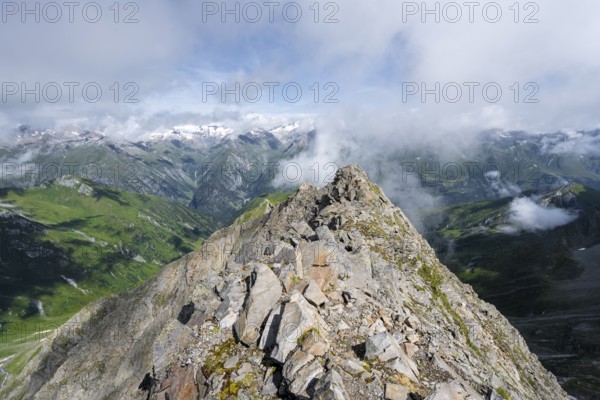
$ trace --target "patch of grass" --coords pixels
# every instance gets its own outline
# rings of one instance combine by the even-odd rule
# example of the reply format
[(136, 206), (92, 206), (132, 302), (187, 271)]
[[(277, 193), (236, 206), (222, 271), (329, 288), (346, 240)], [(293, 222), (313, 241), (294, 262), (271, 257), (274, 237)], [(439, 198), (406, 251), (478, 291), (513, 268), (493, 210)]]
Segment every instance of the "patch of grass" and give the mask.
[(368, 182), (369, 187), (372, 191), (378, 195), (383, 197), (384, 196), (383, 192), (379, 186), (371, 182)]
[(506, 400), (512, 400), (511, 396), (508, 393), (504, 388), (498, 388), (496, 391), (499, 396)]
[(420, 260), (422, 264), (418, 271), (418, 273), (424, 281), (428, 284), (431, 289), (434, 299), (437, 299), (441, 303), (447, 314), (458, 328), (461, 333), (465, 338), (468, 345), (479, 355), (481, 355), (480, 351), (470, 339), (469, 331), (463, 320), (454, 309), (451, 304), (446, 295), (441, 288), (441, 286), (444, 281), (443, 277), (436, 268)]
[(25, 350), (19, 353), (5, 365), (4, 369), (12, 376), (16, 376), (21, 373), (21, 372), (27, 363), (39, 354), (41, 350), (41, 344), (37, 344)]
[(201, 368), (202, 373), (206, 377), (210, 377), (213, 373), (222, 374), (227, 372), (224, 367), (225, 361), (232, 355), (236, 345), (234, 338), (230, 338), (230, 339), (222, 343), (214, 349)]
[(232, 372), (236, 370), (238, 366), (228, 370), (224, 368), (224, 364), (228, 358), (232, 356), (236, 353), (237, 347), (235, 340), (232, 338), (217, 346), (213, 351), (206, 359), (205, 363), (202, 365), (201, 370), (203, 374), (207, 378), (214, 374), (221, 375), (225, 375), (222, 389), (218, 397), (223, 400), (231, 396), (237, 398), (238, 392), (242, 389), (253, 389), (258, 376), (253, 372), (248, 373), (244, 378), (237, 382), (232, 379)]
[(238, 217), (235, 219), (234, 224), (242, 224), (260, 217), (264, 215), (270, 208), (285, 201), (294, 194), (297, 192), (292, 191), (290, 192), (280, 192), (269, 194), (264, 194), (252, 200), (242, 208), (238, 214)]
[(446, 229), (442, 230), (443, 235), (450, 238), (458, 238), (461, 236), (462, 232), (458, 229)]
[(490, 281), (495, 281), (500, 275), (499, 271), (494, 271), (479, 267), (472, 270), (462, 270), (457, 274), (461, 281), (469, 283), (473, 282)]
[(307, 330), (303, 332), (302, 333), (297, 339), (297, 345), (300, 346), (309, 335), (313, 332), (314, 332), (318, 333), (318, 329), (316, 327), (312, 327)]

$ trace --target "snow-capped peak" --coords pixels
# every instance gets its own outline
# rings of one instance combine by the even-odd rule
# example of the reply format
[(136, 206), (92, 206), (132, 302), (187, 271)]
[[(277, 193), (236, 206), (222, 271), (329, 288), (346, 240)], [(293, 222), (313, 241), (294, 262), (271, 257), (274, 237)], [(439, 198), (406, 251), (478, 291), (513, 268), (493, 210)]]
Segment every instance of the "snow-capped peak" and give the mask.
[(169, 132), (157, 132), (150, 135), (151, 140), (157, 141), (164, 140), (173, 140), (173, 139), (189, 141), (206, 138), (223, 138), (233, 133), (232, 129), (219, 125), (210, 124), (206, 125), (196, 125), (189, 124), (183, 125), (174, 126)]
[(270, 132), (278, 138), (280, 139), (290, 135), (292, 133), (296, 131), (300, 128), (300, 124), (297, 122), (293, 122), (295, 123), (280, 126), (273, 129)]
[(227, 136), (233, 133), (233, 129), (229, 128), (219, 125), (203, 125), (199, 127), (199, 132), (206, 135), (214, 137), (218, 137), (222, 138)]
[(42, 130), (38, 129), (34, 129), (24, 125), (17, 128), (15, 138), (15, 145), (28, 145), (40, 142), (46, 143), (63, 142), (68, 142), (72, 143), (79, 142), (86, 142), (99, 140), (105, 138), (102, 134), (90, 131), (79, 131), (72, 127), (68, 127), (58, 130), (48, 129)]

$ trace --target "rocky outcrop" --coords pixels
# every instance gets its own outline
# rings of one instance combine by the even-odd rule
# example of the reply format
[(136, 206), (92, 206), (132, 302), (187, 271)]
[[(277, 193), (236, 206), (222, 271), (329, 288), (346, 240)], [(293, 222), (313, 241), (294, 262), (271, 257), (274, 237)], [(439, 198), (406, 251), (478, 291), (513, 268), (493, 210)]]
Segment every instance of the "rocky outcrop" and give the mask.
[(250, 276), (249, 283), (251, 287), (242, 312), (235, 326), (235, 330), (240, 341), (248, 345), (255, 343), (260, 335), (260, 332), (265, 320), (272, 309), (280, 299), (282, 292), (281, 285), (276, 275), (264, 264), (257, 264)]
[[(434, 253), (403, 215), (357, 166), (340, 169), (332, 183), (322, 189), (303, 185), (297, 194), (262, 217), (216, 232), (201, 249), (168, 266), (160, 274), (135, 291), (92, 304), (68, 322), (12, 382), (6, 398), (69, 399), (196, 399), (256, 399), (285, 398), (333, 400), (352, 399), (487, 399), (497, 394), (513, 399), (567, 399), (566, 394), (530, 351), (515, 329), (492, 306), (481, 301), (471, 288), (460, 283), (437, 259)], [(177, 318), (185, 313), (185, 325)]]

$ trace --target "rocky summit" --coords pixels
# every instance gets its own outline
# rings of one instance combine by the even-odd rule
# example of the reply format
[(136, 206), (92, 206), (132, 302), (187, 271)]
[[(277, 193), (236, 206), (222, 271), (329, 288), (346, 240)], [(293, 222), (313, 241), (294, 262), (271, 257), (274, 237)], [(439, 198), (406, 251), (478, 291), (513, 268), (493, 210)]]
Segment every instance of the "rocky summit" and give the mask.
[(480, 300), (470, 287), (463, 284), (439, 262), (431, 248), (404, 216), (358, 166), (340, 168), (333, 182), (322, 188), (303, 185), (293, 197), (257, 218), (216, 232), (205, 242), (201, 250), (174, 262), (141, 287), (123, 295), (109, 297), (87, 306), (44, 343), (42, 350), (26, 364), (19, 376), (11, 376), (4, 388), (5, 399), (273, 399), (387, 399), (391, 400), (520, 399), (560, 400), (568, 398), (555, 379), (530, 352), (521, 336), (494, 307)]

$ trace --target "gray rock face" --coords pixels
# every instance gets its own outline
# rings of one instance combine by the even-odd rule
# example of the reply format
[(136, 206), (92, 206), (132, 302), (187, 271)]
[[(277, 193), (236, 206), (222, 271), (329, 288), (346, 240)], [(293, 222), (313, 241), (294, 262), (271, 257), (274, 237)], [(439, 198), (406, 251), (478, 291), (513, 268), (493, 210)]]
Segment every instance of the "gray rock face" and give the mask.
[(413, 381), (418, 383), (418, 369), (415, 363), (409, 357), (401, 356), (393, 360), (386, 365), (389, 369), (397, 372), (407, 377)]
[(283, 379), (287, 387), (287, 391), (297, 396), (308, 398), (307, 390), (315, 378), (323, 373), (323, 368), (313, 355), (305, 352), (298, 348), (287, 360), (283, 366)]
[(410, 393), (408, 388), (402, 385), (387, 383), (385, 386), (385, 400), (409, 400)]
[(276, 344), (277, 336), (284, 307), (283, 305), (279, 305), (272, 309), (270, 313), (264, 328), (262, 332), (259, 344), (260, 349), (267, 352), (271, 351)]
[[(567, 395), (531, 353), (515, 329), (493, 307), (481, 301), (469, 287), (462, 284), (437, 259), (433, 251), (402, 214), (357, 166), (341, 169), (332, 183), (320, 189), (304, 185), (290, 200), (257, 219), (215, 232), (200, 249), (167, 267), (137, 290), (96, 302), (82, 310), (48, 340), (39, 344), (40, 350), (17, 376), (11, 375), (0, 396), (9, 399), (151, 399), (273, 399), (278, 398), (321, 399), (402, 399), (415, 398), (431, 400), (482, 399), (494, 391), (519, 399), (544, 400), (567, 400)], [(183, 306), (192, 302), (197, 305), (191, 320), (184, 326), (176, 319)]]
[(469, 399), (478, 400), (483, 400), (482, 396), (472, 393), (472, 391), (466, 388), (461, 384), (455, 381), (437, 384), (434, 390), (425, 400), (465, 400)]
[(315, 281), (311, 279), (308, 284), (304, 291), (304, 296), (312, 305), (316, 307), (320, 307), (324, 305), (327, 301), (327, 299)]
[(269, 267), (263, 264), (257, 264), (254, 268), (250, 277), (250, 283), (251, 287), (242, 312), (239, 319), (236, 323), (235, 330), (240, 340), (249, 345), (256, 342), (260, 334), (261, 328), (271, 310), (280, 299), (282, 292), (281, 285), (277, 277)]
[(291, 224), (291, 225), (295, 231), (299, 234), (301, 238), (309, 241), (313, 241), (318, 239), (317, 235), (314, 231), (308, 224), (306, 221), (296, 221)]
[(323, 368), (318, 360), (313, 360), (301, 368), (294, 374), (291, 381), (286, 388), (288, 392), (302, 399), (309, 399), (310, 397), (308, 393), (309, 387), (313, 385), (315, 380), (324, 373)]
[(291, 297), (289, 302), (284, 306), (284, 310), (282, 315), (276, 340), (276, 345), (271, 357), (275, 360), (283, 364), (287, 357), (298, 345), (303, 334), (313, 328), (317, 329), (324, 332), (330, 330), (325, 322), (319, 315), (316, 309), (310, 305), (300, 293), (294, 293)]
[(223, 301), (219, 306), (215, 313), (215, 317), (220, 321), (220, 326), (224, 328), (231, 328), (239, 316), (239, 312), (244, 302), (246, 295), (246, 287), (240, 279), (235, 279), (225, 283), (224, 287), (219, 293), (219, 295)]
[(315, 386), (314, 400), (349, 400), (351, 399), (346, 390), (342, 376), (338, 373), (336, 369), (332, 369), (323, 376)]
[[(391, 348), (394, 352), (394, 349), (397, 344), (394, 338), (390, 334), (386, 332), (368, 338), (365, 345), (366, 349), (365, 358), (368, 359), (372, 359), (381, 355), (387, 350)], [(396, 358), (399, 354), (394, 357), (391, 358)]]

